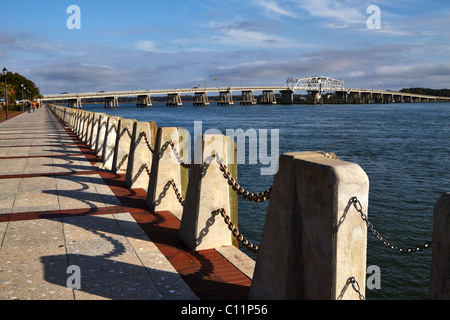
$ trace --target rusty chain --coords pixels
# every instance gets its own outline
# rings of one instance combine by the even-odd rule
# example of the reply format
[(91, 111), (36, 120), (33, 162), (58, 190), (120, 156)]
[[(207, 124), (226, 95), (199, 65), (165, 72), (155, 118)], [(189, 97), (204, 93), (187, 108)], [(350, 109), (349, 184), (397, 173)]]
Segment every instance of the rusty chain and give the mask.
[(179, 154), (175, 147), (175, 145), (173, 141), (169, 141), (169, 145), (171, 146), (175, 156), (177, 160), (183, 168), (189, 169), (193, 166), (191, 164), (185, 163)]
[(366, 300), (365, 296), (361, 293), (361, 289), (359, 284), (355, 278), (353, 277), (352, 277), (348, 279), (348, 281), (352, 286), (353, 290), (359, 295), (359, 299), (362, 300)]
[(148, 139), (147, 135), (145, 131), (143, 131), (140, 133), (140, 137), (143, 137), (145, 142), (147, 146), (150, 151), (150, 152), (154, 153), (154, 147), (153, 149)]
[(143, 164), (142, 166), (146, 171), (149, 177), (150, 177), (151, 173), (151, 171), (148, 165), (147, 164), (147, 163)]
[(383, 244), (387, 247), (395, 251), (403, 253), (412, 253), (425, 250), (423, 249), (431, 248), (433, 242), (427, 242), (421, 246), (417, 246), (413, 248), (401, 248), (393, 244), (389, 243), (386, 239), (381, 236), (379, 232), (375, 230), (372, 224), (368, 220), (367, 215), (363, 213), (361, 202), (356, 198), (358, 197), (354, 197), (349, 200), (360, 214), (362, 219), (366, 224), (369, 231)]
[(130, 128), (126, 127), (124, 129), (127, 133), (130, 139), (132, 139), (132, 134), (129, 129)]
[[(226, 213), (225, 209), (223, 208), (222, 208), (217, 210), (220, 213), (232, 234), (237, 240), (240, 243), (248, 250), (253, 253), (257, 254), (259, 250), (258, 246), (253, 244), (243, 237), (243, 236), (235, 226), (231, 219)], [(169, 182), (172, 187), (179, 202), (182, 206), (185, 206), (185, 201), (182, 196), (181, 193), (178, 189), (174, 180), (173, 179), (169, 181)]]
[(246, 190), (237, 182), (235, 178), (233, 178), (230, 172), (227, 167), (219, 157), (216, 153), (216, 160), (219, 165), (219, 168), (225, 178), (234, 191), (243, 198), (249, 201), (260, 202), (270, 199), (272, 187), (265, 191), (258, 193), (252, 193)]
[(169, 181), (172, 186), (176, 196), (180, 204), (183, 206), (185, 205), (185, 201), (182, 196), (181, 193), (178, 189), (174, 180), (173, 179)]
[(232, 234), (237, 240), (240, 243), (249, 251), (256, 254), (259, 252), (259, 247), (250, 242), (246, 239), (243, 236), (235, 226), (231, 219), (227, 214), (225, 209), (223, 208), (222, 208), (217, 210), (221, 215), (224, 219), (224, 221), (228, 226), (229, 230), (233, 233)]

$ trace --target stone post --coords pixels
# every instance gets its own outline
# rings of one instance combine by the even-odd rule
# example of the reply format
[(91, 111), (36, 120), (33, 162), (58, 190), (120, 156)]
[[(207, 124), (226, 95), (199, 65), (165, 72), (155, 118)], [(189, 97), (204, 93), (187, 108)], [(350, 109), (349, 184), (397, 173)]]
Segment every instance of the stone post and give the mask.
[(432, 247), (432, 259), (431, 282), (431, 300), (450, 300), (450, 193), (442, 195), (435, 205), (434, 210), (434, 229)]
[(125, 173), (127, 168), (131, 144), (133, 125), (136, 121), (136, 119), (120, 119), (118, 126), (118, 133), (116, 138), (115, 147), (112, 166), (112, 173)]
[(101, 157), (102, 155), (105, 143), (105, 138), (107, 130), (107, 127), (109, 116), (105, 114), (101, 114), (98, 131), (97, 138), (95, 146), (95, 151), (97, 156)]
[(114, 155), (116, 140), (118, 133), (118, 124), (121, 117), (108, 116), (105, 138), (103, 146), (102, 158), (102, 162), (101, 169), (112, 170), (112, 167)]
[(262, 300), (320, 300), (359, 299), (359, 295), (353, 289), (348, 280), (353, 276), (359, 284), (363, 295), (365, 293), (367, 228), (360, 215), (349, 201), (356, 196), (361, 203), (363, 212), (367, 213), (369, 183), (367, 175), (358, 165), (340, 160), (333, 154), (318, 152), (286, 153), (280, 157), (279, 170), (275, 177), (250, 293), (248, 298)]
[(82, 124), (84, 121), (86, 111), (80, 109), (78, 115), (79, 113), (78, 119), (76, 124), (75, 133), (76, 133), (79, 138), (80, 136), (80, 135)]
[(102, 115), (103, 114), (97, 113), (95, 113), (94, 116), (92, 125), (91, 129), (91, 133), (90, 138), (88, 142), (88, 146), (89, 146), (91, 150), (95, 150), (96, 146), (97, 139), (99, 128), (100, 123)]
[(223, 164), (230, 165), (235, 164), (235, 154), (234, 141), (229, 137), (221, 135), (202, 135), (197, 138), (196, 148), (201, 148), (201, 150), (196, 150), (194, 154), (202, 159), (195, 159), (190, 173), (185, 205), (184, 208), (180, 227), (179, 238), (192, 250), (201, 250), (233, 245), (233, 237), (218, 209), (225, 209), (226, 214), (230, 216), (237, 216), (237, 198), (234, 192), (230, 192), (231, 188), (224, 177), (215, 156), (217, 154), (220, 160)]
[(147, 169), (151, 170), (152, 165), (153, 153), (147, 145), (145, 138), (146, 137), (149, 144), (152, 149), (155, 150), (155, 142), (157, 125), (153, 122), (134, 122), (133, 131), (131, 142), (130, 152), (128, 160), (125, 183), (129, 188), (141, 188), (147, 191), (149, 183), (149, 176), (145, 168), (147, 165)]
[[(152, 164), (146, 202), (151, 211), (169, 211), (179, 219), (181, 218), (183, 207), (177, 197), (171, 184), (172, 179), (184, 199), (186, 187), (185, 180), (189, 170), (181, 166), (180, 162), (177, 158), (174, 149), (175, 149), (183, 163), (187, 163), (189, 154), (188, 149), (184, 144), (189, 134), (185, 129), (173, 127), (159, 128), (157, 133), (155, 145), (155, 151), (153, 154)], [(171, 146), (171, 141), (174, 145), (174, 147)]]
[(89, 117), (90, 119), (91, 112), (87, 111), (84, 111), (83, 115), (83, 120), (80, 127), (79, 137), (83, 142), (85, 141), (85, 137), (87, 124), (89, 121)]
[(87, 144), (89, 143), (91, 134), (94, 117), (95, 113), (93, 112), (89, 112), (88, 114), (88, 118), (84, 127), (83, 140), (81, 140)]

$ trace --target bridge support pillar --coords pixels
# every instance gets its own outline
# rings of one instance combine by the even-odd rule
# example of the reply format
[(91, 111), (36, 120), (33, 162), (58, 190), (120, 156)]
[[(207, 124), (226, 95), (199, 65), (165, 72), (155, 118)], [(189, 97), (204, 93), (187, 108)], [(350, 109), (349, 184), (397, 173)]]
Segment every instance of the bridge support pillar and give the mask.
[(450, 300), (450, 193), (442, 195), (435, 205), (434, 210), (434, 225), (432, 249), (432, 259), (431, 282), (431, 300)]
[(181, 95), (178, 93), (174, 93), (172, 94), (168, 94), (166, 106), (171, 107), (180, 107), (182, 106)]
[(206, 92), (195, 92), (195, 98), (194, 96), (193, 106), (209, 106), (209, 102), (208, 97)]
[(251, 90), (245, 90), (247, 91), (242, 91), (242, 96), (240, 104), (243, 105), (254, 105), (256, 104), (256, 100), (254, 96), (254, 92)]
[(274, 105), (277, 104), (276, 98), (273, 90), (263, 90), (262, 92), (262, 96), (260, 102), (262, 104)]
[(152, 107), (151, 96), (149, 95), (138, 95), (137, 98), (137, 107), (140, 108), (145, 108)]
[(357, 164), (341, 161), (335, 155), (321, 152), (300, 152), (283, 154), (279, 161), (279, 170), (275, 176), (250, 292), (249, 299), (260, 300), (358, 300), (359, 296), (352, 288), (349, 279), (354, 277), (361, 289), (361, 294), (365, 295), (366, 281), (366, 261), (367, 227), (360, 215), (350, 201), (353, 197), (357, 197), (361, 204), (363, 212), (367, 213), (368, 202), (369, 182), (367, 175)]
[(234, 105), (232, 94), (232, 92), (230, 91), (220, 91), (219, 94), (218, 105), (221, 106), (225, 106)]
[(119, 108), (119, 106), (118, 97), (116, 96), (112, 97), (105, 97), (105, 108), (109, 109), (114, 108)]
[(68, 102), (68, 108), (82, 109), (82, 105), (81, 98), (77, 98), (75, 99), (69, 99)]
[(313, 97), (314, 101), (316, 101), (316, 102), (321, 100), (322, 96), (322, 93), (319, 91), (315, 91), (311, 92), (311, 93)]
[(292, 105), (294, 101), (294, 96), (293, 98), (294, 91), (290, 90), (284, 90), (280, 91), (281, 95), (281, 104)]

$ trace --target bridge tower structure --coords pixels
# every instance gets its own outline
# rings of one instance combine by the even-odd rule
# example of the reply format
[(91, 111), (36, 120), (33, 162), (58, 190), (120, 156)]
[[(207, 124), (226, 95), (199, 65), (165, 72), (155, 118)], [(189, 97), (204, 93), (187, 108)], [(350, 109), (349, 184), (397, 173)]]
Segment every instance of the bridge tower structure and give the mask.
[(297, 78), (291, 78), (287, 79), (286, 84), (286, 88), (291, 91), (305, 91), (312, 94), (316, 100), (320, 100), (322, 97), (322, 93), (327, 91), (340, 92), (347, 91), (344, 80), (339, 80), (323, 76), (313, 76), (315, 77)]

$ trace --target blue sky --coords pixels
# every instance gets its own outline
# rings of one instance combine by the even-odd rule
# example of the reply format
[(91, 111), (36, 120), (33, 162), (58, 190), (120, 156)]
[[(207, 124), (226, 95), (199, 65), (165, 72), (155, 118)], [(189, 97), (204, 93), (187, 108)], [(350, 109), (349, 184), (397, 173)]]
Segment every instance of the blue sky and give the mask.
[[(85, 92), (138, 89), (181, 88), (204, 85), (206, 79), (208, 86), (269, 85), (283, 85), (288, 77), (301, 77), (322, 75), (344, 80), (348, 87), (361, 88), (382, 87), (393, 90), (416, 86), (438, 88), (450, 88), (450, 5), (448, 1), (401, 0), (397, 1), (317, 0), (249, 0), (155, 1), (151, 0), (117, 1), (16, 0), (3, 3), (0, 15), (0, 63), (10, 71), (20, 73), (36, 82), (43, 94), (75, 92), (78, 79), (79, 90)], [(367, 27), (368, 5), (378, 5), (381, 10), (381, 30), (372, 30)], [(81, 10), (81, 30), (68, 30), (66, 23), (71, 14), (66, 12), (69, 5), (77, 5)]]

